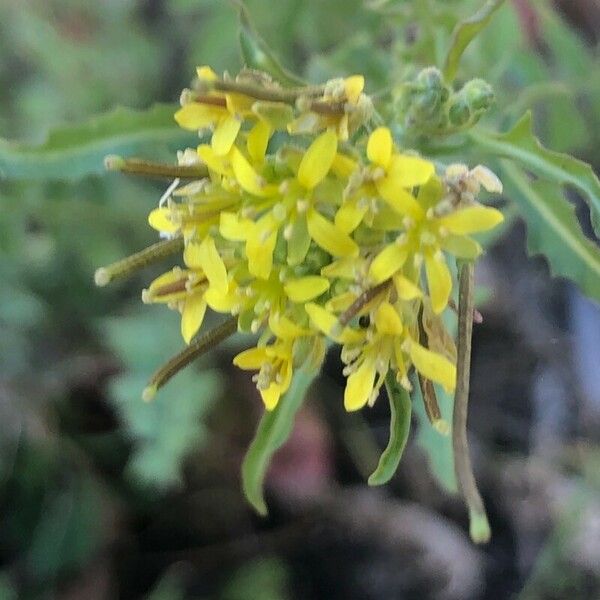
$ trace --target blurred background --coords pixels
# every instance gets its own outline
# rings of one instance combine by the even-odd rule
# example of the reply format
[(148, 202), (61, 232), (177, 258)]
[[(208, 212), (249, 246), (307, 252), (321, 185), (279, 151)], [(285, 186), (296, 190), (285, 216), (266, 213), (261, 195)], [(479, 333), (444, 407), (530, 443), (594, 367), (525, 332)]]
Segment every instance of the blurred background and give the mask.
[[(469, 543), (466, 512), (457, 497), (447, 443), (418, 416), (398, 474), (385, 489), (369, 489), (365, 482), (387, 440), (389, 411), (385, 397), (362, 415), (344, 414), (341, 401), (343, 380), (337, 352), (333, 349), (300, 414), (290, 441), (277, 455), (267, 478), (269, 518), (256, 517), (240, 491), (240, 464), (262, 410), (250, 377), (231, 368), (231, 358), (242, 342), (236, 338), (171, 381), (151, 405), (142, 403), (139, 396), (152, 370), (181, 347), (177, 315), (159, 306), (142, 306), (139, 292), (161, 270), (148, 269), (132, 280), (102, 289), (93, 287), (94, 270), (155, 241), (145, 219), (165, 187), (112, 174), (89, 176), (76, 181), (40, 180), (33, 175), (20, 181), (0, 181), (0, 599), (98, 600), (111, 598), (260, 600), (327, 599), (592, 599), (600, 596), (600, 309), (564, 280), (551, 279), (545, 259), (527, 257), (525, 226), (511, 218), (478, 269), (484, 323), (475, 327), (470, 430), (475, 468), (491, 519), (494, 538), (483, 548)], [(0, 136), (33, 144), (42, 142), (50, 130), (122, 106), (143, 109), (158, 101), (175, 103), (201, 63), (233, 71), (239, 68), (236, 11), (222, 0), (0, 0)], [(535, 109), (537, 132), (547, 145), (597, 162), (600, 149), (600, 66), (597, 55), (600, 9), (597, 0), (510, 0), (464, 59), (470, 76), (483, 76), (495, 84), (499, 98), (490, 122), (502, 128), (529, 107)], [(314, 80), (363, 71), (370, 92), (376, 92), (390, 78), (391, 57), (419, 56), (421, 32), (415, 21), (424, 10), (449, 34), (457, 16), (468, 16), (481, 2), (469, 0), (280, 0), (276, 3), (247, 0), (255, 24), (286, 65)], [(579, 210), (583, 225), (589, 232), (587, 211)]]

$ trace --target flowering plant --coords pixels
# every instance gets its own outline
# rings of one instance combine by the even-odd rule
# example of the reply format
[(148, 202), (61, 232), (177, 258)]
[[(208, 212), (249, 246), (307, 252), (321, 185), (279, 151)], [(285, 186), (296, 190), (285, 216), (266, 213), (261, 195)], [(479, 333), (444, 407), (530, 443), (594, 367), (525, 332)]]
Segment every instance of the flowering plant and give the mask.
[[(284, 69), (253, 28), (242, 5), (240, 9), (240, 40), (245, 66), (234, 76), (201, 65), (191, 86), (181, 94), (181, 107), (168, 113), (182, 131), (199, 135), (200, 145), (178, 144), (177, 161), (167, 164), (114, 155), (105, 158), (107, 168), (129, 174), (165, 178), (170, 184), (147, 219), (162, 239), (143, 251), (96, 271), (96, 283), (101, 286), (168, 257), (180, 257), (180, 265), (151, 281), (142, 294), (143, 302), (165, 304), (181, 313), (181, 334), (186, 347), (156, 372), (142, 394), (149, 402), (167, 381), (189, 363), (237, 331), (255, 336), (233, 360), (239, 368), (250, 371), (266, 410), (243, 465), (244, 492), (257, 511), (266, 512), (262, 484), (269, 459), (285, 441), (309, 383), (319, 371), (329, 345), (339, 344), (346, 380), (343, 402), (348, 412), (374, 405), (384, 385), (390, 404), (390, 440), (369, 483), (382, 485), (394, 475), (408, 437), (413, 403), (421, 400), (435, 435), (451, 436), (457, 480), (470, 511), (472, 539), (483, 542), (490, 536), (485, 511), (471, 471), (466, 436), (466, 423), (472, 326), (481, 316), (474, 306), (474, 264), (484, 251), (481, 233), (498, 231), (515, 205), (531, 228), (531, 248), (546, 255), (555, 273), (572, 278), (588, 295), (600, 299), (600, 258), (597, 248), (583, 235), (562, 190), (569, 184), (589, 203), (593, 225), (599, 225), (600, 183), (589, 166), (571, 157), (544, 149), (532, 133), (531, 113), (525, 113), (507, 133), (497, 133), (479, 124), (495, 105), (495, 89), (481, 78), (466, 79), (459, 70), (462, 53), (502, 6), (502, 0), (489, 0), (476, 14), (455, 27), (439, 68), (419, 59), (422, 48), (414, 46), (379, 92), (361, 75), (347, 75), (309, 84)], [(394, 13), (396, 2), (370, 2), (372, 10)], [(453, 398), (452, 420), (442, 414), (440, 397)], [(225, 316), (215, 328), (207, 328), (207, 312)], [(21, 162), (1, 163), (6, 171), (23, 168)]]

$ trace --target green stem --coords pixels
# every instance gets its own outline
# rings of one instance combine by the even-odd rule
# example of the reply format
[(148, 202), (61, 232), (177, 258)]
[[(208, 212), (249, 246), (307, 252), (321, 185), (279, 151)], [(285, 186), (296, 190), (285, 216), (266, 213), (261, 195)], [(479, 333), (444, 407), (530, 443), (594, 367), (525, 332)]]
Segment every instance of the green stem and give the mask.
[(467, 436), (467, 422), (470, 370), (474, 299), (474, 267), (472, 263), (464, 263), (460, 269), (459, 296), (458, 338), (457, 351), (457, 383), (455, 395), (453, 418), (452, 437), (455, 465), (455, 470), (459, 488), (468, 507), (470, 520), (470, 534), (473, 541), (477, 543), (484, 543), (489, 541), (491, 533), (483, 502), (474, 477), (469, 452)]

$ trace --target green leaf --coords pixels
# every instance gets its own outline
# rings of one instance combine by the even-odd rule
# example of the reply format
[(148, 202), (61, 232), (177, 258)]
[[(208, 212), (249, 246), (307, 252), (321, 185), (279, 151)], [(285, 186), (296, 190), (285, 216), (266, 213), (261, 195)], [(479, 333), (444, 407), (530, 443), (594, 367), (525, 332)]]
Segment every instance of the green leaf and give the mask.
[(546, 256), (552, 273), (573, 280), (587, 296), (600, 302), (600, 249), (582, 233), (572, 205), (563, 196), (559, 188), (553, 183), (542, 180), (533, 181), (520, 169), (508, 161), (503, 161), (504, 179), (509, 197), (514, 201), (527, 224), (528, 232), (528, 249), (530, 254), (542, 254)]
[(447, 54), (443, 71), (446, 81), (451, 82), (455, 79), (462, 55), (468, 46), (472, 41), (490, 22), (494, 14), (503, 4), (505, 0), (488, 0), (484, 6), (472, 16), (458, 24), (453, 33), (450, 47)]
[[(426, 415), (419, 385), (414, 385), (414, 411), (418, 421), (418, 426), (416, 439), (417, 443), (424, 451), (428, 459), (430, 470), (440, 485), (450, 493), (456, 493), (458, 489), (454, 469), (454, 457), (451, 436), (441, 434), (432, 427)], [(440, 386), (436, 386), (436, 394), (442, 415), (442, 418), (451, 424), (454, 401), (453, 396), (445, 392)]]
[(218, 371), (206, 368), (199, 371), (190, 366), (182, 371), (150, 402), (142, 402), (141, 394), (155, 368), (171, 355), (181, 348), (179, 328), (175, 326), (178, 316), (168, 312), (161, 317), (160, 342), (157, 342), (157, 313), (143, 306), (132, 313), (107, 320), (104, 329), (108, 344), (124, 366), (123, 372), (111, 380), (109, 388), (109, 397), (127, 434), (133, 440), (133, 450), (127, 466), (127, 474), (138, 484), (152, 489), (163, 490), (180, 481), (182, 462), (189, 452), (202, 446), (208, 435), (204, 420), (213, 400), (220, 393), (221, 383)]
[(261, 70), (269, 74), (280, 83), (285, 86), (305, 85), (304, 81), (283, 67), (265, 41), (256, 30), (251, 21), (248, 11), (243, 2), (238, 1), (239, 9), (239, 40), (242, 57), (246, 65), (251, 68)]
[(410, 395), (396, 380), (394, 375), (390, 372), (386, 378), (386, 387), (389, 400), (391, 413), (390, 426), (390, 436), (388, 444), (381, 456), (377, 467), (368, 480), (368, 484), (373, 486), (387, 483), (394, 474), (399, 464), (408, 439), (411, 421), (412, 407)]
[(469, 136), (477, 145), (479, 151), (487, 152), (488, 156), (512, 159), (541, 178), (551, 181), (558, 187), (567, 184), (571, 185), (579, 191), (590, 206), (592, 222), (596, 234), (600, 236), (600, 181), (590, 165), (571, 156), (546, 149), (535, 136), (533, 132), (531, 112), (527, 112), (508, 133), (500, 134), (494, 133), (479, 129), (474, 129), (469, 132)]
[(260, 421), (254, 438), (244, 458), (242, 466), (242, 484), (244, 493), (247, 499), (259, 514), (266, 515), (267, 511), (263, 490), (264, 479), (271, 459), (274, 454), (287, 440), (292, 430), (294, 419), (303, 402), (307, 390), (315, 377), (316, 372), (300, 369), (295, 372), (289, 389), (273, 411), (266, 411)]
[(140, 111), (119, 107), (108, 113), (94, 117), (83, 123), (66, 126), (52, 130), (44, 143), (37, 146), (25, 145), (0, 139), (0, 176), (9, 179), (57, 179), (74, 181), (90, 174), (102, 173), (104, 169), (104, 157), (109, 154), (117, 154), (128, 156), (135, 154), (150, 158), (166, 148), (172, 151), (196, 143), (197, 137), (179, 128), (172, 117), (177, 106), (166, 104), (157, 104), (146, 110)]

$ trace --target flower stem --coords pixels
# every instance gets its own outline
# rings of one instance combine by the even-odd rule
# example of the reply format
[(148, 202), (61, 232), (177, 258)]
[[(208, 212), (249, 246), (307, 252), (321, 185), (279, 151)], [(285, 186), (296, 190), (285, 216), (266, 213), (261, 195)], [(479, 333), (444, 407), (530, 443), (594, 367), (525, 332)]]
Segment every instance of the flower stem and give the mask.
[(162, 387), (175, 375), (195, 360), (233, 334), (237, 329), (237, 319), (233, 316), (196, 339), (192, 343), (170, 359), (153, 374), (147, 386), (144, 390), (142, 395), (143, 401), (149, 401), (153, 399), (157, 391)]
[(475, 480), (470, 459), (467, 436), (467, 422), (469, 387), (474, 298), (474, 267), (472, 263), (464, 263), (460, 269), (459, 284), (459, 307), (458, 330), (457, 359), (457, 383), (454, 403), (452, 437), (456, 475), (459, 487), (469, 510), (471, 539), (476, 543), (484, 543), (489, 541), (491, 533), (484, 505)]
[(96, 285), (100, 287), (104, 286), (116, 279), (128, 277), (135, 272), (147, 266), (179, 252), (183, 250), (184, 242), (182, 237), (177, 237), (172, 239), (158, 242), (138, 252), (110, 265), (97, 269), (94, 276)]

